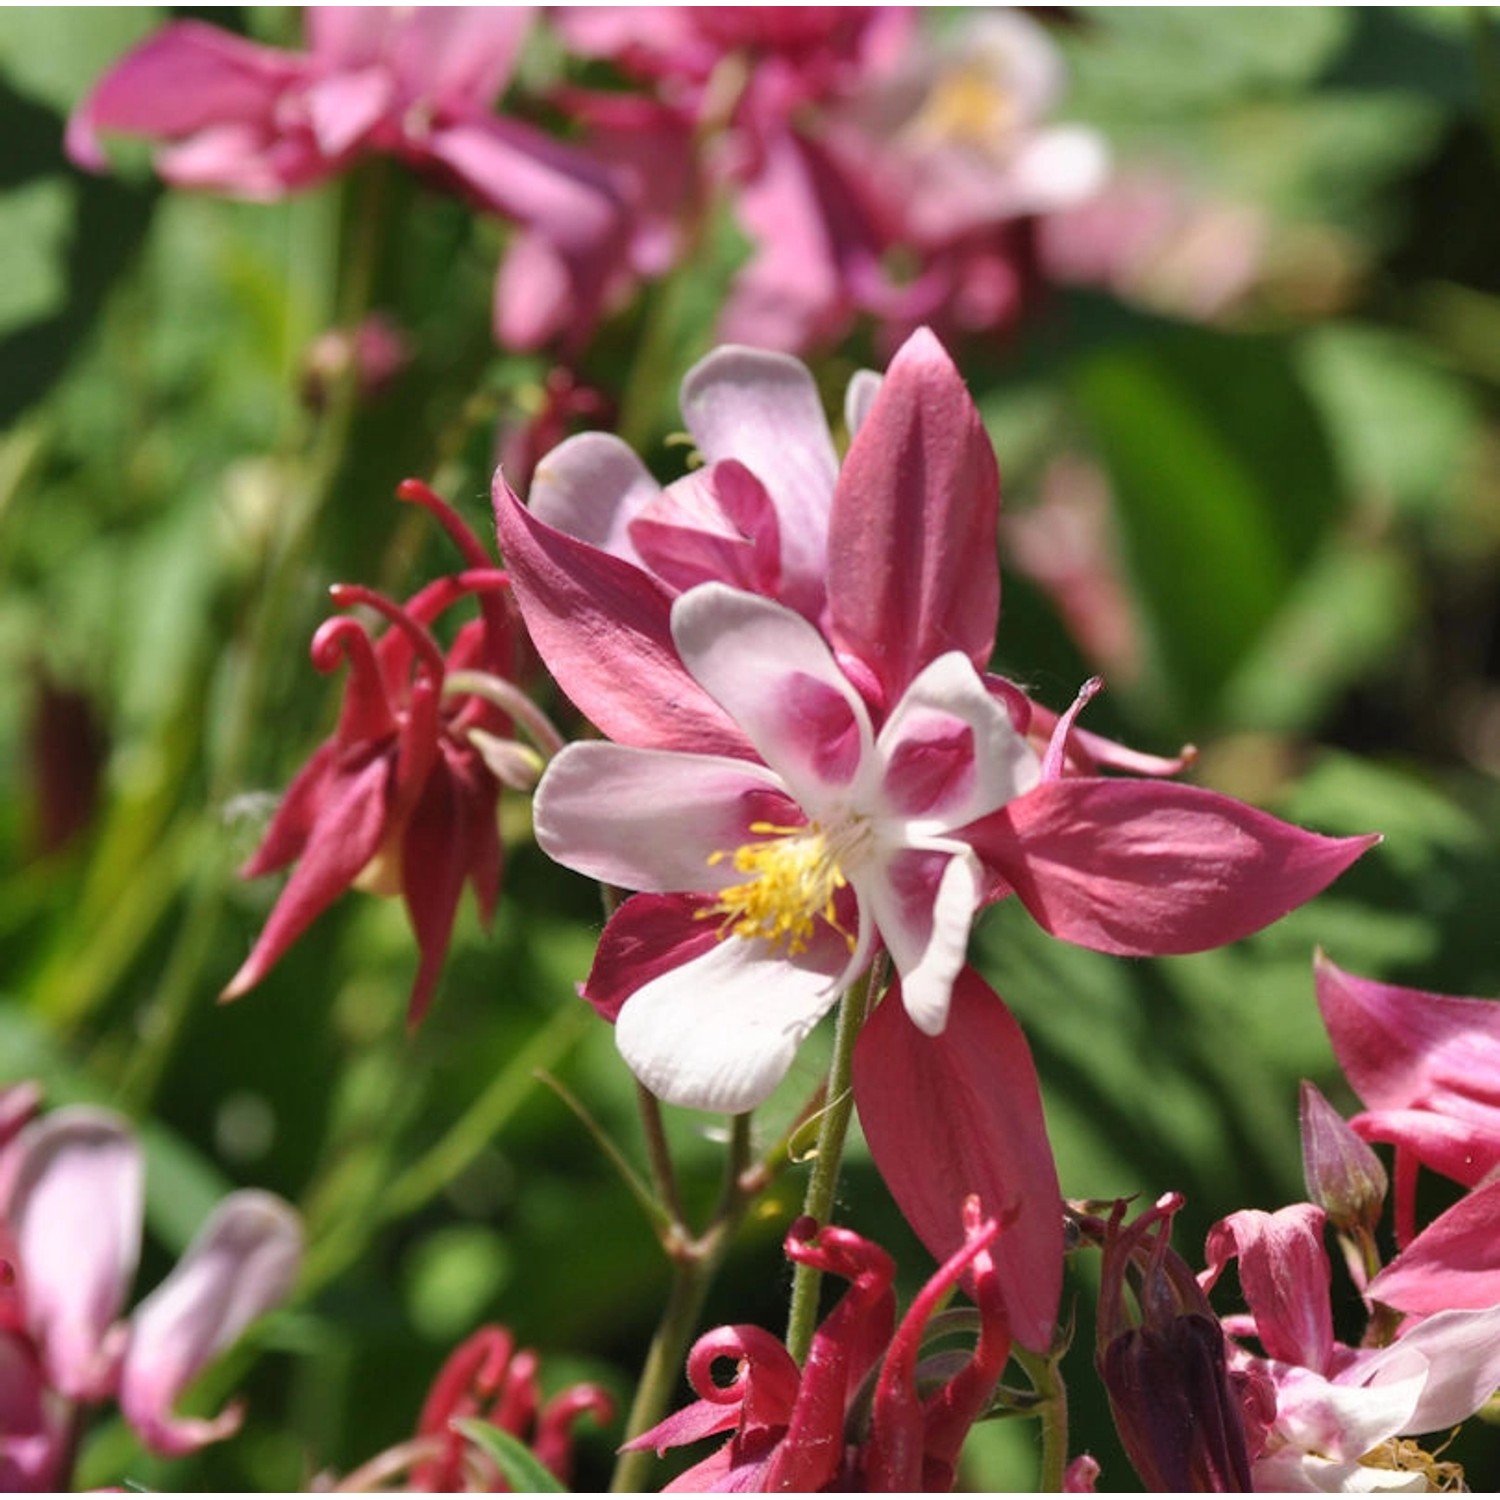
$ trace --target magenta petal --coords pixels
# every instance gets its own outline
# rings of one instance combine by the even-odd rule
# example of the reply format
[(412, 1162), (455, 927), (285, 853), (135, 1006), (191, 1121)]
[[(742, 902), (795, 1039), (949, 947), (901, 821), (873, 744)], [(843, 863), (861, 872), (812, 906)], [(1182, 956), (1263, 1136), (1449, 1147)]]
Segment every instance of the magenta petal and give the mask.
[(182, 1418), (172, 1410), (180, 1394), (209, 1361), (233, 1342), (251, 1322), (285, 1298), (294, 1280), (302, 1252), (302, 1230), (296, 1214), (274, 1194), (241, 1190), (222, 1201), (167, 1279), (135, 1310), (122, 1372), (119, 1397), (122, 1412), (150, 1449), (165, 1456), (180, 1456), (231, 1434), (239, 1425), (240, 1411), (233, 1406), (213, 1419)]
[(68, 121), (67, 150), (74, 163), (91, 170), (102, 170), (106, 164), (97, 139), (98, 131), (119, 131), (171, 142), (211, 126), (270, 119), (282, 91), (305, 74), (305, 60), (256, 45), (211, 26), (186, 20), (165, 27), (133, 50), (106, 75)]
[(936, 1258), (943, 1262), (965, 1244), (961, 1207), (974, 1194), (1005, 1226), (992, 1251), (1016, 1339), (1027, 1348), (1045, 1352), (1052, 1344), (1062, 1277), (1063, 1245), (1059, 1187), (1043, 1117), (1037, 1076), (1022, 1031), (1007, 1007), (972, 968), (964, 968), (954, 984), (947, 1025), (941, 1036), (924, 1036), (907, 1017), (897, 985), (869, 1019), (860, 1035), (854, 1061), (854, 1091), (862, 1125), (875, 1163), (906, 1219)]
[(719, 943), (717, 920), (698, 917), (704, 901), (701, 896), (644, 894), (631, 897), (611, 916), (601, 936), (583, 996), (605, 1020), (613, 1022), (628, 997), (650, 980), (699, 956)]
[(1500, 1305), (1500, 1179), (1474, 1190), (1428, 1225), (1370, 1284), (1367, 1294), (1373, 1299), (1411, 1314), (1430, 1315), (1449, 1309), (1481, 1309)]
[(1223, 1219), (1211, 1229), (1206, 1246), (1208, 1269), (1203, 1278), (1205, 1290), (1211, 1287), (1228, 1261), (1236, 1257), (1244, 1300), (1254, 1318), (1257, 1335), (1268, 1357), (1327, 1374), (1333, 1341), (1330, 1307), (1330, 1268), (1323, 1241), (1324, 1210), (1307, 1203), (1289, 1206), (1272, 1214), (1257, 1210), (1242, 1210)]
[(138, 1260), (143, 1209), (144, 1165), (140, 1147), (124, 1119), (106, 1111), (80, 1106), (53, 1111), (24, 1130), (15, 1143), (18, 1161), (3, 1215), (18, 1257), (27, 1328), (40, 1346), (51, 1386), (72, 1400), (99, 1400), (111, 1389), (115, 1357), (109, 1333), (123, 1306)]
[(976, 850), (1011, 885), (1037, 922), (1052, 935), (1102, 952), (1133, 956), (1191, 953), (1223, 945), (1256, 932), (1316, 895), (1379, 839), (1378, 835), (1336, 839), (1310, 833), (1227, 797), (1200, 788), (1170, 783), (1079, 777), (1046, 782), (965, 831)]
[(319, 914), (349, 887), (376, 854), (387, 826), (390, 761), (383, 755), (371, 761), (341, 786), (337, 801), (324, 806), (301, 859), (277, 901), (249, 956), (222, 992), (221, 999), (233, 999), (255, 986)]
[(493, 486), (496, 527), (527, 629), (545, 663), (573, 702), (609, 738), (623, 744), (752, 757), (743, 734), (682, 666), (669, 630), (672, 597), (664, 587), (637, 568), (547, 526), (530, 514), (497, 472)]
[(949, 650), (959, 649), (982, 671), (992, 650), (1000, 600), (997, 552), (999, 477), (990, 442), (962, 379), (934, 335), (920, 329), (899, 350), (846, 457), (835, 489), (829, 539), (829, 600), (834, 644), (865, 661), (879, 677), (892, 704), (923, 666)]

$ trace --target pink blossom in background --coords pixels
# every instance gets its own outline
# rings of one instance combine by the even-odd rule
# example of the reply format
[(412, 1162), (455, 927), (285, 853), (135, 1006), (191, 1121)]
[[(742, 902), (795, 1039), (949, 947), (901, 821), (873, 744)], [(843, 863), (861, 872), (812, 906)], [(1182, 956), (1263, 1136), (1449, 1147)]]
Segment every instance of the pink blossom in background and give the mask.
[[(787, 1256), (851, 1283), (820, 1326), (801, 1369), (776, 1337), (750, 1324), (720, 1328), (698, 1340), (689, 1355), (688, 1377), (699, 1399), (626, 1445), (659, 1452), (727, 1432), (729, 1441), (667, 1485), (667, 1491), (952, 1491), (962, 1441), (990, 1404), (1010, 1352), (1005, 1301), (990, 1257), (1002, 1227), (972, 1198), (954, 1218), (962, 1232), (961, 1246), (926, 1284), (898, 1325), (895, 1318), (894, 1263), (883, 1249), (850, 1230), (798, 1220), (786, 1235)], [(962, 1276), (978, 1307), (979, 1330), (972, 1351), (926, 1357), (922, 1342), (929, 1323)], [(728, 1359), (738, 1363), (732, 1381), (719, 1384), (713, 1366)]]
[[(323, 623), (311, 644), (314, 666), (325, 672), (347, 664), (349, 678), (338, 726), (292, 781), (258, 850), (240, 872), (247, 880), (296, 864), (251, 952), (224, 990), (223, 999), (235, 998), (255, 986), (324, 909), (351, 886), (404, 899), (422, 953), (408, 1011), (413, 1024), (425, 1013), (442, 967), (463, 886), (472, 882), (486, 922), (498, 898), (503, 857), (495, 820), (500, 784), (479, 735), (503, 744), (511, 734), (509, 720), (491, 702), (443, 692), (449, 672), (476, 668), (503, 678), (512, 674), (517, 643), (504, 592), (507, 582), (461, 519), (425, 487), (409, 480), (399, 493), (434, 512), (463, 552), (468, 571), (435, 581), (401, 606), (367, 590), (340, 586), (333, 591), (338, 604), (371, 606), (390, 624), (377, 642), (355, 618), (341, 615)], [(480, 601), (480, 618), (462, 626), (446, 654), (429, 633), (429, 624), (455, 604), (475, 595)]]
[(1349, 1123), (1364, 1139), (1394, 1145), (1397, 1242), (1405, 1246), (1415, 1234), (1415, 1186), (1419, 1163), (1470, 1188), (1500, 1167), (1500, 1003), (1490, 1000), (1449, 996), (1366, 980), (1340, 969), (1320, 952), (1314, 964), (1318, 1003), (1339, 1065), (1366, 1109)]
[(66, 1487), (77, 1435), (73, 1414), (77, 1406), (114, 1400), (146, 1446), (164, 1456), (180, 1456), (236, 1432), (243, 1414), (236, 1404), (210, 1419), (180, 1416), (174, 1406), (195, 1376), (254, 1320), (287, 1296), (300, 1260), (303, 1236), (295, 1213), (276, 1196), (251, 1190), (232, 1193), (219, 1204), (170, 1275), (126, 1319), (122, 1316), (140, 1255), (145, 1159), (126, 1120), (108, 1111), (80, 1106), (57, 1110), (28, 1122), (5, 1143), (0, 1159), (0, 1235), (12, 1275), (0, 1298), (0, 1477), (9, 1489), (45, 1490)]
[(530, 348), (592, 327), (627, 229), (622, 207), (606, 173), (584, 156), (528, 125), (490, 112), (510, 79), (532, 15), (532, 7), (312, 8), (306, 13), (310, 49), (303, 54), (264, 47), (196, 21), (173, 22), (126, 55), (95, 87), (69, 121), (67, 144), (71, 159), (92, 171), (105, 169), (100, 132), (127, 133), (164, 143), (156, 169), (172, 185), (267, 201), (323, 181), (370, 152), (393, 155), (442, 188), (457, 191), (481, 207), (524, 226), (533, 244), (531, 273), (507, 306), (499, 328), (507, 344)]

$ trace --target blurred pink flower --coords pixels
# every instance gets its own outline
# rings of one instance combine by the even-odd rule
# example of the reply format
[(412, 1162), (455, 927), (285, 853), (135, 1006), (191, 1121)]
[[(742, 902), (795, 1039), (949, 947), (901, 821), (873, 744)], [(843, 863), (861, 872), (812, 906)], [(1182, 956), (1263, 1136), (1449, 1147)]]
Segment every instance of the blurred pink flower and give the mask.
[(267, 48), (195, 21), (173, 22), (133, 50), (98, 83), (69, 121), (67, 145), (73, 161), (94, 171), (105, 168), (99, 132), (124, 132), (167, 143), (156, 159), (159, 173), (171, 184), (266, 200), (321, 182), (371, 151), (394, 155), (425, 177), (530, 230), (542, 248), (536, 271), (503, 328), (508, 341), (531, 348), (558, 333), (562, 307), (581, 325), (591, 325), (625, 236), (624, 214), (606, 173), (584, 156), (529, 126), (491, 114), (492, 103), (510, 79), (533, 8), (312, 7), (307, 14), (309, 52), (296, 53)]
[[(894, 1264), (882, 1248), (849, 1230), (801, 1219), (787, 1232), (786, 1253), (794, 1261), (846, 1279), (851, 1285), (815, 1333), (806, 1362), (800, 1369), (782, 1343), (760, 1328), (744, 1324), (718, 1329), (697, 1341), (689, 1357), (687, 1374), (699, 1399), (625, 1446), (660, 1452), (724, 1432), (732, 1434), (721, 1448), (670, 1483), (667, 1491), (951, 1491), (955, 1482), (958, 1455), (968, 1431), (989, 1407), (1009, 1355), (1010, 1337), (1003, 1297), (990, 1254), (1002, 1227), (971, 1198), (962, 1214), (962, 1244), (919, 1293), (898, 1326), (895, 1322)], [(925, 1359), (922, 1345), (930, 1321), (962, 1277), (980, 1310), (974, 1349), (962, 1360), (950, 1350)], [(728, 1385), (717, 1384), (712, 1368), (720, 1360), (737, 1360), (736, 1375)]]
[(1314, 962), (1318, 1003), (1341, 1069), (1367, 1109), (1349, 1123), (1365, 1140), (1394, 1144), (1397, 1243), (1406, 1245), (1415, 1234), (1415, 1188), (1419, 1163), (1471, 1188), (1500, 1167), (1500, 1002), (1443, 995), (1365, 980), (1340, 969), (1320, 952)]
[[(507, 604), (499, 597), (508, 584), (467, 526), (424, 485), (408, 480), (397, 493), (437, 515), (470, 564), (466, 572), (440, 579), (401, 605), (363, 588), (337, 585), (332, 594), (340, 606), (367, 605), (386, 617), (392, 627), (373, 644), (363, 625), (347, 615), (327, 620), (314, 637), (311, 658), (321, 672), (347, 662), (349, 679), (339, 724), (290, 785), (259, 849), (240, 872), (248, 880), (297, 863), (252, 950), (222, 994), (233, 999), (257, 984), (325, 907), (351, 886), (404, 899), (422, 953), (408, 1012), (413, 1025), (424, 1015), (442, 967), (463, 885), (472, 880), (486, 922), (499, 896), (502, 852), (495, 819), (500, 783), (477, 736), (508, 737), (510, 720), (488, 700), (444, 691), (450, 672), (475, 669), (506, 679), (514, 669), (515, 636)], [(461, 628), (445, 655), (426, 627), (464, 597), (478, 595), (481, 615)]]
[(1413, 1479), (1447, 1469), (1410, 1439), (1453, 1427), (1477, 1411), (1500, 1385), (1500, 1305), (1477, 1310), (1444, 1310), (1429, 1317), (1405, 1319), (1393, 1340), (1380, 1347), (1354, 1348), (1335, 1339), (1329, 1301), (1331, 1271), (1323, 1241), (1324, 1211), (1301, 1203), (1270, 1214), (1248, 1209), (1227, 1217), (1209, 1233), (1204, 1289), (1211, 1288), (1229, 1261), (1237, 1259), (1240, 1285), (1248, 1313), (1224, 1320), (1236, 1337), (1258, 1340), (1260, 1356), (1241, 1349), (1236, 1366), (1265, 1376), (1275, 1389), (1276, 1413), (1258, 1450), (1251, 1453), (1257, 1490), (1330, 1491), (1429, 1488)]
[(3, 1147), (0, 1231), (12, 1276), (0, 1300), (0, 1472), (8, 1489), (56, 1489), (66, 1485), (78, 1431), (73, 1414), (79, 1406), (114, 1400), (147, 1447), (168, 1457), (184, 1454), (234, 1433), (242, 1417), (237, 1404), (211, 1419), (181, 1417), (173, 1408), (198, 1371), (289, 1292), (301, 1256), (302, 1232), (293, 1210), (273, 1195), (250, 1190), (233, 1193), (220, 1203), (169, 1276), (125, 1321), (121, 1316), (137, 1266), (142, 1228), (144, 1163), (140, 1147), (126, 1120), (107, 1111), (80, 1106), (57, 1110), (24, 1126)]

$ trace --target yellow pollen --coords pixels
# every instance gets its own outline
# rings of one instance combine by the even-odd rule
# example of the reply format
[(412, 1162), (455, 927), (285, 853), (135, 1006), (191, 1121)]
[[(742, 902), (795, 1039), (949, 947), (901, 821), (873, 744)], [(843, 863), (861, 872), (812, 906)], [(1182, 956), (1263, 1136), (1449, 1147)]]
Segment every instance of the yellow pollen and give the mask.
[[(750, 825), (750, 832), (769, 836), (731, 851), (718, 851), (709, 857), (710, 866), (730, 858), (736, 870), (751, 878), (721, 890), (716, 901), (697, 914), (723, 916), (719, 934), (764, 939), (794, 955), (805, 952), (819, 916), (837, 929), (835, 902), (838, 892), (848, 884), (839, 860), (850, 844), (849, 838), (831, 840), (816, 822), (792, 828), (757, 821)], [(853, 936), (844, 934), (851, 952), (856, 944)]]
[(1449, 1445), (1445, 1443), (1434, 1454), (1422, 1449), (1415, 1440), (1408, 1438), (1395, 1438), (1386, 1441), (1359, 1459), (1361, 1466), (1407, 1473), (1420, 1473), (1425, 1480), (1427, 1492), (1461, 1492), (1467, 1489), (1463, 1467), (1458, 1463), (1442, 1460), (1437, 1456)]
[(919, 113), (908, 128), (920, 142), (930, 145), (960, 144), (988, 154), (1005, 144), (1016, 123), (1017, 108), (1007, 92), (989, 70), (979, 63), (956, 65), (937, 79)]

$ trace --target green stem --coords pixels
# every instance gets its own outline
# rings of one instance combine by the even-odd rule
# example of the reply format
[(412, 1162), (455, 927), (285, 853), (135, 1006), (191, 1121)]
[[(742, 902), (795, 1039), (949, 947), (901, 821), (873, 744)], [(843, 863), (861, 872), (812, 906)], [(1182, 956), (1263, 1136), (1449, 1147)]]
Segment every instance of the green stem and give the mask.
[[(626, 1435), (634, 1437), (656, 1425), (667, 1413), (709, 1290), (754, 1193), (749, 1189), (750, 1115), (734, 1116), (721, 1196), (711, 1227), (695, 1240), (683, 1234), (665, 1241), (672, 1261), (672, 1274), (666, 1304), (650, 1345), (626, 1424)], [(642, 1491), (655, 1456), (648, 1450), (621, 1452), (612, 1478), (611, 1493), (633, 1493)]]
[(1057, 1360), (1017, 1348), (1012, 1354), (1024, 1370), (1040, 1400), (1036, 1412), (1041, 1424), (1043, 1442), (1039, 1488), (1043, 1492), (1059, 1493), (1063, 1490), (1068, 1459), (1069, 1415), (1067, 1392)]
[(1475, 57), (1480, 107), (1492, 154), (1500, 164), (1500, 48), (1497, 44), (1493, 22), (1487, 6), (1471, 6), (1468, 11), (1473, 49)]
[[(864, 981), (847, 992), (839, 1006), (834, 1045), (827, 1086), (827, 1101), (820, 1120), (816, 1152), (804, 1199), (803, 1213), (825, 1226), (830, 1220), (835, 1202), (845, 1142), (853, 1109), (852, 1068), (855, 1043), (883, 978), (883, 964), (877, 960)], [(816, 1326), (821, 1273), (807, 1264), (795, 1266), (786, 1345), (799, 1366), (806, 1358)]]

